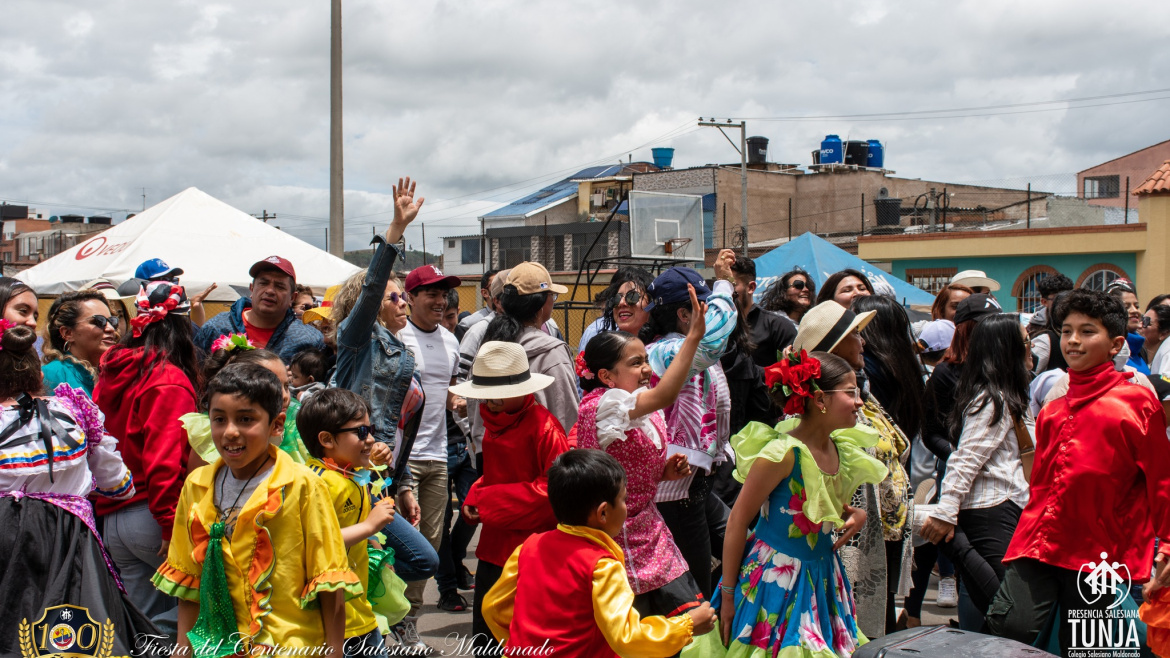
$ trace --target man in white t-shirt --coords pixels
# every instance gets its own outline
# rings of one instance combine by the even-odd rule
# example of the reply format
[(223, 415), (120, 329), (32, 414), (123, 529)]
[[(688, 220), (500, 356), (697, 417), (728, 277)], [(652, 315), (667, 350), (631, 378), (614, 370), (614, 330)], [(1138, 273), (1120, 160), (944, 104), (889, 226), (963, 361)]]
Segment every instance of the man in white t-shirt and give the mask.
[[(415, 480), (415, 496), (421, 510), (420, 531), (438, 552), (440, 545), (444, 509), (449, 503), (447, 471), (447, 442), (446, 411), (450, 409), (464, 415), (466, 401), (449, 393), (448, 387), (456, 383), (459, 363), (458, 342), (453, 334), (440, 324), (447, 306), (447, 291), (460, 285), (460, 278), (453, 276), (446, 276), (435, 266), (427, 265), (413, 269), (405, 280), (406, 298), (411, 307), (411, 316), (399, 337), (414, 356), (426, 398), (418, 431), (409, 459), (410, 468)], [(410, 582), (405, 594), (411, 604), (412, 614), (416, 614), (422, 603), (426, 580)]]

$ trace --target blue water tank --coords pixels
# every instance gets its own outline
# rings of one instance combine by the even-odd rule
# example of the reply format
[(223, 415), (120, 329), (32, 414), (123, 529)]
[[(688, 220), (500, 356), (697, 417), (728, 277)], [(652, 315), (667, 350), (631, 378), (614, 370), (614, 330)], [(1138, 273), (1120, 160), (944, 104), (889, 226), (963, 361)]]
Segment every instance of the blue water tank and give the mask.
[(821, 147), (820, 164), (831, 164), (843, 162), (843, 155), (842, 142), (838, 135), (830, 134), (821, 142)]
[(883, 168), (884, 164), (884, 150), (880, 140), (868, 140), (867, 167), (874, 168)]
[(668, 168), (672, 166), (674, 148), (664, 147), (659, 147), (657, 148), (652, 148), (652, 155), (654, 164), (660, 168)]

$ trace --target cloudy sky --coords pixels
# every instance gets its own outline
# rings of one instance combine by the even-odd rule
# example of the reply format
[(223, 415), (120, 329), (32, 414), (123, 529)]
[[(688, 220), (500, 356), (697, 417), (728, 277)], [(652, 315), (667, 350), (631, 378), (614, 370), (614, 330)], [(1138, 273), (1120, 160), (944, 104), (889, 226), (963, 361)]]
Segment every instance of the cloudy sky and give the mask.
[[(577, 3), (492, 0), (465, 2), (346, 0), (344, 11), (345, 144), (347, 248), (357, 248), (389, 222), (389, 188), (399, 175), (414, 175), (428, 200), (422, 218), (432, 252), (439, 236), (478, 233), (477, 215), (589, 165), (650, 157), (650, 146), (675, 146), (675, 167), (738, 161), (738, 155), (716, 130), (695, 126), (698, 116), (747, 118), (749, 133), (771, 138), (770, 161), (806, 163), (826, 132), (887, 143), (887, 166), (902, 176), (951, 181), (1005, 181), (1068, 174), (1170, 137), (1170, 3), (990, 0), (950, 2), (843, 1), (699, 2), (688, 0)], [(159, 201), (193, 185), (250, 213), (275, 212), (282, 229), (321, 246), (328, 215), (329, 83), (329, 1), (292, 0), (203, 1), (5, 0), (0, 8), (0, 199), (61, 213), (136, 210)], [(906, 113), (967, 107), (945, 115)], [(1043, 100), (1097, 99), (1039, 106)], [(407, 240), (418, 248), (421, 235), (412, 229)]]

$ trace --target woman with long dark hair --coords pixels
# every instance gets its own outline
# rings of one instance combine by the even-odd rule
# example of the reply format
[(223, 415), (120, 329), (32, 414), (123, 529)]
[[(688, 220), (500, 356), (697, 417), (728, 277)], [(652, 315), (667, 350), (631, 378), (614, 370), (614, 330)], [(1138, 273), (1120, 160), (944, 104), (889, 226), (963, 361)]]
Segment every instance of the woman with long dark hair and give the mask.
[(134, 479), (137, 493), (127, 501), (96, 500), (95, 511), (105, 524), (103, 532), (110, 554), (122, 575), (126, 592), (139, 608), (151, 618), (178, 606), (175, 599), (155, 589), (150, 580), (167, 554), (178, 499), (184, 481), (189, 445), (179, 417), (196, 411), (200, 378), (189, 311), (190, 305), (182, 287), (168, 281), (147, 282), (136, 297), (137, 316), (131, 321), (132, 331), (105, 353), (93, 398), (106, 417), (108, 432), (119, 438), (121, 454)]
[(825, 301), (832, 300), (847, 308), (851, 305), (852, 301), (858, 297), (874, 294), (874, 286), (863, 272), (852, 269), (844, 269), (829, 276), (822, 287), (816, 299), (816, 304), (819, 305)]
[(602, 307), (602, 316), (584, 329), (577, 348), (578, 353), (583, 352), (591, 338), (601, 331), (624, 331), (636, 335), (640, 328), (650, 319), (648, 313), (644, 310), (649, 301), (645, 292), (653, 280), (653, 276), (645, 269), (635, 266), (622, 266), (615, 271), (608, 286), (596, 296), (595, 303)]
[(1004, 575), (1003, 558), (1030, 493), (1020, 457), (1021, 442), (1031, 445), (1030, 437), (1016, 435), (1027, 432), (1024, 421), (1027, 414), (1029, 379), (1026, 340), (1017, 314), (994, 314), (979, 321), (972, 334), (970, 350), (955, 392), (955, 403), (948, 422), (960, 439), (948, 462), (939, 502), (919, 533), (927, 540), (938, 544), (955, 565), (977, 610), (985, 615)]
[[(63, 604), (92, 611), (105, 631), (90, 637), (110, 644), (101, 650), (118, 656), (141, 649), (140, 640), (159, 633), (119, 588), (119, 578), (98, 536), (88, 495), (95, 494), (109, 501), (134, 497), (135, 484), (117, 449), (117, 441), (104, 430), (102, 414), (82, 391), (63, 384), (54, 390), (56, 397), (42, 397), (43, 381), (35, 348), (36, 334), (32, 328), (0, 319), (0, 528), (0, 555), (4, 555), (5, 573), (0, 583), (0, 654), (30, 656), (16, 632), (19, 625), (42, 621), (58, 640), (59, 621), (68, 621), (72, 611)], [(45, 635), (25, 629), (27, 644), (41, 646)]]
[(811, 308), (816, 297), (815, 283), (810, 275), (799, 267), (782, 275), (778, 281), (768, 288), (762, 296), (760, 305), (766, 310), (776, 312), (792, 321), (794, 325), (798, 325), (805, 312)]

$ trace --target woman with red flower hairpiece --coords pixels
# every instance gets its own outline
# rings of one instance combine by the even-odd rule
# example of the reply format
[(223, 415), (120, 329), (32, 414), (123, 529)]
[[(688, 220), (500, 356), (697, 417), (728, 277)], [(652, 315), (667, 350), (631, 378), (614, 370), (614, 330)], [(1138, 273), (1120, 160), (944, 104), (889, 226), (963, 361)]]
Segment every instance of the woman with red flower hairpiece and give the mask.
[[(772, 428), (753, 421), (731, 440), (736, 456), (735, 478), (744, 484), (728, 521), (723, 556), (723, 577), (714, 602), (720, 616), (722, 636), (730, 657), (796, 656), (833, 658), (849, 655), (867, 640), (856, 624), (852, 588), (837, 550), (865, 524), (866, 514), (847, 505), (859, 485), (881, 482), (887, 469), (864, 450), (878, 441), (875, 430), (856, 426), (862, 402), (854, 369), (846, 360), (828, 353), (799, 351), (765, 369), (766, 383), (774, 403), (792, 415)], [(759, 520), (749, 537), (747, 524), (759, 512)], [(834, 544), (832, 531), (841, 529), (842, 535)]]

